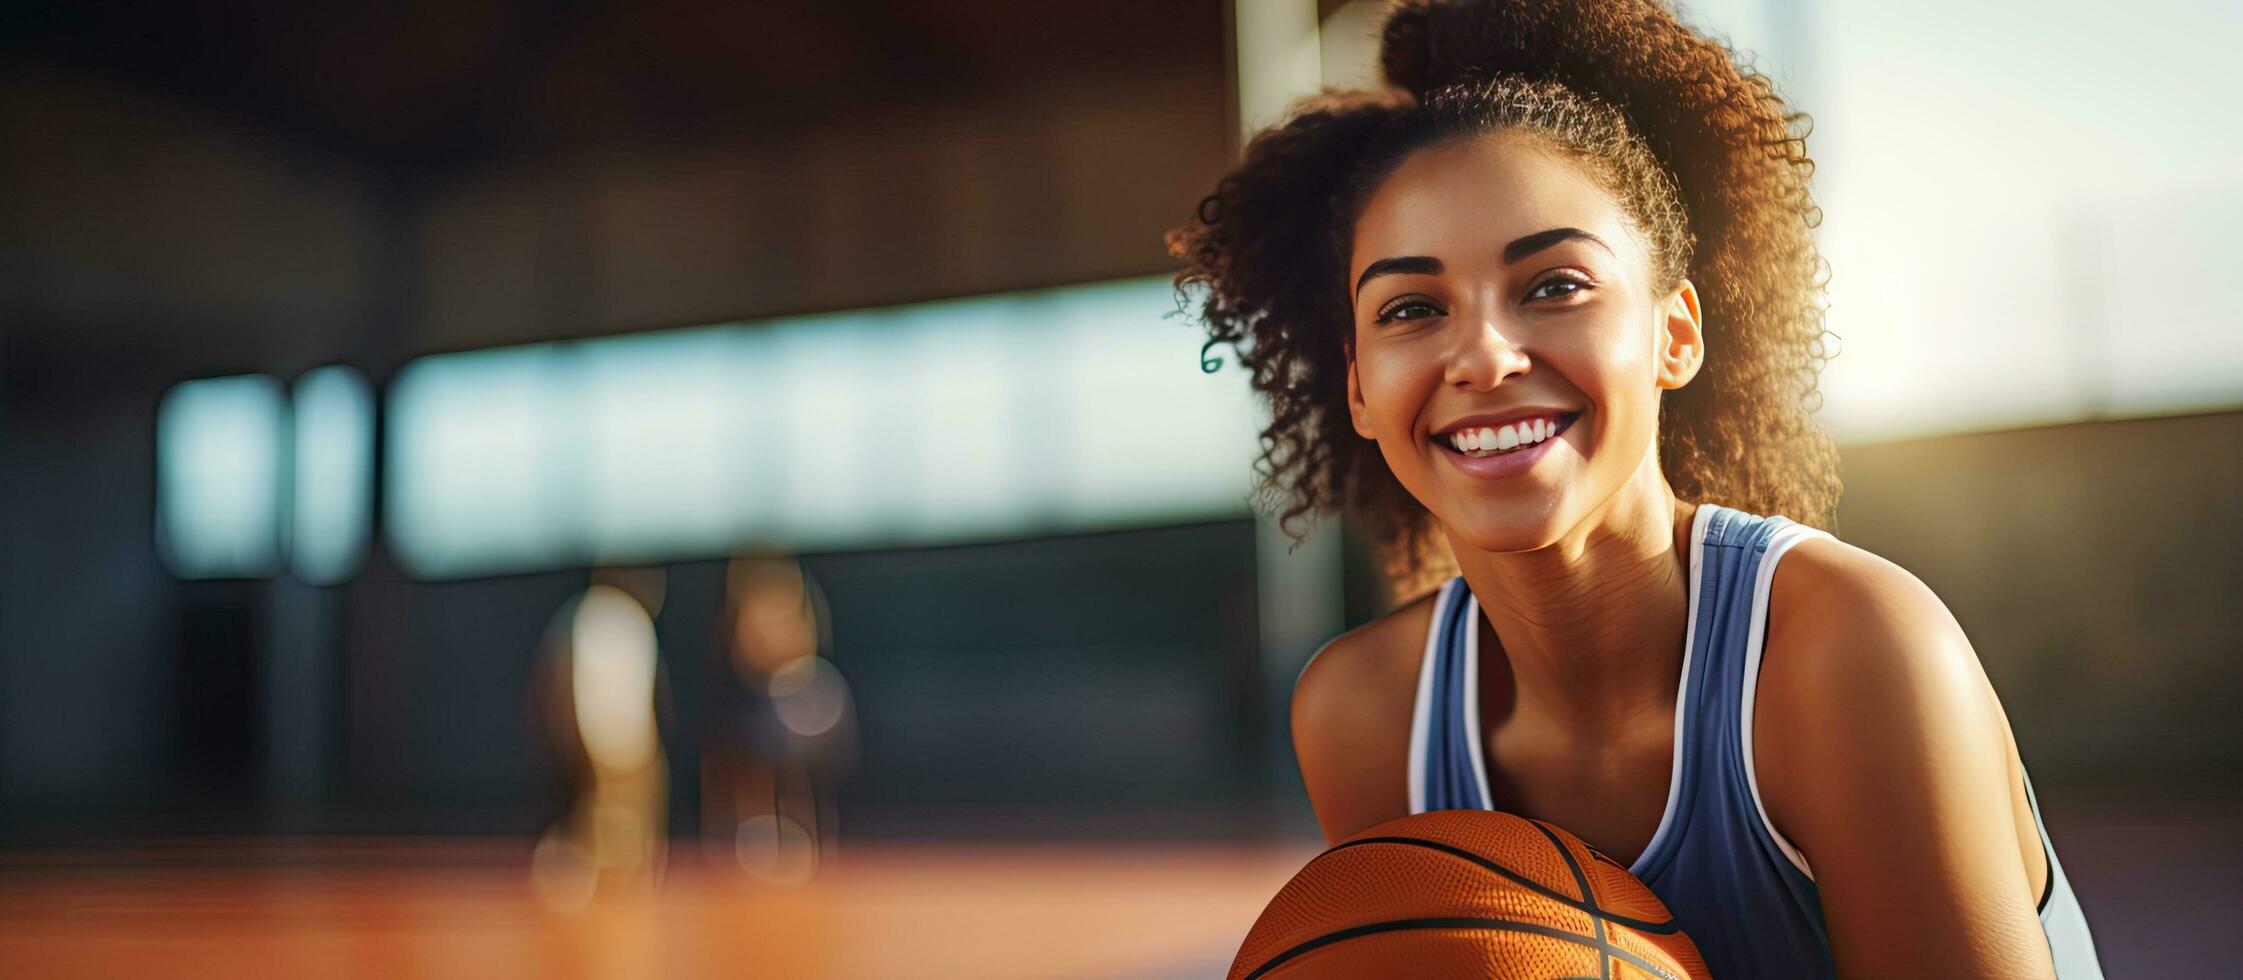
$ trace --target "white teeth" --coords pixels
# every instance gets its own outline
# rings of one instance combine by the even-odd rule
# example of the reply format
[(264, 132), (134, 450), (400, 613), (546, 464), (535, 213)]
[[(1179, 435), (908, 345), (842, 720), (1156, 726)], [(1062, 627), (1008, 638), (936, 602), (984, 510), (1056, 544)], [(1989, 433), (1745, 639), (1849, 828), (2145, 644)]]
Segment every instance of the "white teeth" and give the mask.
[(1538, 418), (1496, 428), (1485, 427), (1461, 429), (1450, 434), (1451, 445), (1460, 453), (1483, 454), (1507, 451), (1545, 441), (1557, 433), (1556, 421), (1546, 418)]

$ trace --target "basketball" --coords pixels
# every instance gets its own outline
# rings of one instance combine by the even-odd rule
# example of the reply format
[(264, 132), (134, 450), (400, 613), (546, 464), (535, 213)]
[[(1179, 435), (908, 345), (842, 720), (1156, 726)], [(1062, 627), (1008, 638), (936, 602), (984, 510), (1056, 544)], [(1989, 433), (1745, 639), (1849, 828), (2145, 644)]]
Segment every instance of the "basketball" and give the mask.
[(1228, 973), (1230, 980), (1299, 980), (1393, 975), (1520, 980), (1609, 977), (1618, 980), (1700, 980), (1709, 976), (1699, 952), (1655, 895), (1628, 871), (1561, 828), (1507, 813), (1453, 808), (1412, 815), (1373, 826), (1333, 846), (1308, 863), (1272, 899), (1245, 939)]

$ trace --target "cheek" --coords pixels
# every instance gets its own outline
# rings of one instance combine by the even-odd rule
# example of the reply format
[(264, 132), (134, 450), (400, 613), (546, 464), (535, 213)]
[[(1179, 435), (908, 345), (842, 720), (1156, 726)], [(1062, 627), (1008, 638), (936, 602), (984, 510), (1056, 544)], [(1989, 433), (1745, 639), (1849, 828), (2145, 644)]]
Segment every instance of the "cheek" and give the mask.
[(1637, 317), (1625, 316), (1604, 320), (1594, 329), (1576, 334), (1564, 348), (1551, 350), (1553, 365), (1561, 368), (1604, 417), (1592, 429), (1604, 449), (1594, 455), (1614, 461), (1611, 466), (1634, 457), (1632, 447), (1655, 439), (1661, 395), (1657, 383), (1656, 351)]
[(1640, 399), (1655, 391), (1657, 378), (1656, 339), (1645, 331), (1642, 319), (1627, 312), (1582, 323), (1583, 329), (1554, 334), (1545, 348), (1549, 360), (1594, 398)]
[[(1415, 423), (1429, 388), (1426, 366), (1402, 351), (1374, 346), (1359, 349), (1356, 372), (1363, 402), (1371, 417), (1373, 426), (1384, 439), (1415, 431)], [(1437, 372), (1430, 376), (1437, 381)]]

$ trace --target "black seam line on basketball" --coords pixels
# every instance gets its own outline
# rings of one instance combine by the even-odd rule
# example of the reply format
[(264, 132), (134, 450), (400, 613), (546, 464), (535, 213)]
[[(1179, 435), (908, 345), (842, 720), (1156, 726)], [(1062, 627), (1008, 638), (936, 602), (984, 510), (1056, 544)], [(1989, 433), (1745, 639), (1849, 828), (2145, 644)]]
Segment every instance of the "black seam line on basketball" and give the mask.
[[(1583, 870), (1571, 852), (1543, 821), (1530, 819), (1531, 823), (1551, 842), (1569, 867), (1593, 924), (1597, 941), (1609, 947), (1609, 940), (1606, 934), (1602, 910), (1598, 907)], [(1600, 956), (1601, 980), (1610, 980), (1610, 955)]]
[(1577, 901), (1528, 878), (1465, 850), (1433, 841), (1404, 837), (1375, 837), (1349, 841), (1326, 850), (1325, 855), (1353, 846), (1381, 843), (1396, 844), (1429, 848), (1463, 858), (1554, 901), (1583, 912), (1598, 915), (1612, 922), (1638, 931), (1656, 935), (1670, 935), (1679, 931), (1679, 924), (1671, 919), (1663, 923), (1654, 923), (1613, 914), (1608, 911), (1592, 911), (1588, 903)]
[(1387, 921), (1352, 927), (1316, 937), (1281, 952), (1248, 974), (1245, 980), (1256, 980), (1288, 961), (1315, 949), (1359, 936), (1404, 930), (1453, 928), (1466, 929), (1484, 929), (1535, 934), (1591, 948), (1598, 948), (1656, 977), (1680, 980), (1674, 972), (1623, 949), (1554, 927), (1496, 919), (1472, 917), (1430, 917)]

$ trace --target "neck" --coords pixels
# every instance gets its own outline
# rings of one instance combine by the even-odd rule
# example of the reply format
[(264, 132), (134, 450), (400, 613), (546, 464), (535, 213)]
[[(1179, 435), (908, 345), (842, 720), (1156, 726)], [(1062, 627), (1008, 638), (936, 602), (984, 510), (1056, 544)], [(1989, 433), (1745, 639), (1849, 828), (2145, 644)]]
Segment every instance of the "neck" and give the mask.
[(1620, 492), (1550, 545), (1526, 552), (1485, 552), (1450, 538), (1459, 566), (1496, 638), (1493, 649), (1483, 642), (1482, 673), (1509, 671), (1510, 716), (1525, 717), (1595, 742), (1661, 719), (1671, 724), (1687, 630), (1689, 526), (1696, 506), (1678, 500), (1656, 464), (1655, 450)]

